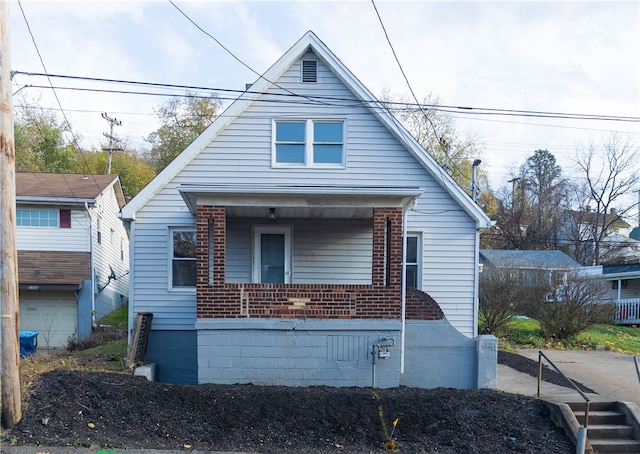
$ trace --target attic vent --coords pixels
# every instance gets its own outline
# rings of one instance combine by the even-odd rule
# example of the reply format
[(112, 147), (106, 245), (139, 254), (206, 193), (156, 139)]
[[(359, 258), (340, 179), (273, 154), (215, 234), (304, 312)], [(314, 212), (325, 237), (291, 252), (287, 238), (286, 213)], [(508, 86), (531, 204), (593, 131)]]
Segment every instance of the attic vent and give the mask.
[(302, 83), (313, 83), (317, 82), (317, 60), (302, 60)]

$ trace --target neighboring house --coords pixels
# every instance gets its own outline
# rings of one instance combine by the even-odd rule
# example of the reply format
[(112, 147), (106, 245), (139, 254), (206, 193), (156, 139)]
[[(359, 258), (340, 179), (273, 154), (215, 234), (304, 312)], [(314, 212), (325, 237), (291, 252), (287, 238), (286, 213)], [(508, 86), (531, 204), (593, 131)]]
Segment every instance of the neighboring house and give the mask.
[(640, 325), (640, 262), (632, 264), (608, 265), (602, 266), (601, 278), (609, 281), (610, 289), (609, 298), (617, 304), (616, 321), (617, 324), (629, 324)]
[(521, 279), (526, 280), (532, 278), (538, 278), (542, 272), (550, 279), (554, 273), (565, 273), (572, 270), (581, 269), (583, 266), (561, 251), (557, 250), (505, 250), (483, 249), (480, 252), (480, 262), (483, 268), (483, 271), (491, 268), (507, 270), (511, 273), (515, 273)]
[(587, 208), (583, 210), (567, 210), (562, 217), (561, 228), (558, 236), (563, 239), (559, 242), (563, 247), (567, 247), (575, 258), (586, 266), (598, 263), (595, 259), (596, 247), (594, 239), (600, 236), (603, 226), (607, 227), (600, 245), (598, 253), (601, 264), (610, 263), (623, 263), (629, 261), (634, 261), (637, 255), (633, 250), (633, 244), (629, 245), (629, 236), (631, 232), (631, 226), (619, 216), (613, 207), (607, 215)]
[(480, 232), (492, 225), (488, 217), (314, 34), (309, 31), (122, 210), (122, 217), (130, 225), (132, 261), (130, 323), (138, 312), (154, 313), (146, 357), (157, 364), (159, 381), (190, 383), (246, 383), (287, 385), (463, 387), (495, 387), (496, 338), (477, 335), (478, 248)]
[(16, 234), (18, 261), (20, 330), (39, 331), (38, 341), (40, 348), (61, 348), (67, 345), (69, 338), (83, 338), (89, 335), (95, 322), (128, 300), (129, 239), (118, 214), (125, 202), (118, 175), (51, 174), (47, 173), (16, 173)]

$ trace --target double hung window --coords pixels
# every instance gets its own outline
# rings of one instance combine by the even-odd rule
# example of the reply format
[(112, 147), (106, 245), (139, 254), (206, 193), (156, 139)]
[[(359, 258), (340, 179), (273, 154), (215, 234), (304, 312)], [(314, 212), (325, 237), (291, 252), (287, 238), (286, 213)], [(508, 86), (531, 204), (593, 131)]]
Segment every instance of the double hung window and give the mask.
[(409, 234), (406, 236), (405, 275), (405, 279), (406, 287), (419, 289), (421, 282), (421, 273), (420, 269), (421, 253), (420, 255), (421, 247), (420, 235), (416, 234)]
[(195, 288), (196, 284), (196, 231), (192, 229), (173, 229), (170, 231), (171, 247), (170, 265), (171, 271), (171, 288), (176, 289)]
[(274, 125), (274, 140), (272, 161), (275, 166), (329, 166), (333, 167), (345, 165), (344, 138), (345, 122), (341, 120), (275, 120)]

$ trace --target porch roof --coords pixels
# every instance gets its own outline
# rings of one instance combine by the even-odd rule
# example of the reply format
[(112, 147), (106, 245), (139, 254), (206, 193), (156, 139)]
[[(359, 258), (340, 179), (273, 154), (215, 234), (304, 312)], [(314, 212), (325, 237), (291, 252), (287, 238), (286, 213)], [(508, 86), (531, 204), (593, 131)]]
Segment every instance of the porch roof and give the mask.
[(282, 185), (207, 185), (181, 184), (178, 189), (191, 213), (195, 215), (197, 204), (226, 206), (230, 215), (252, 217), (265, 215), (267, 208), (277, 208), (280, 216), (287, 217), (297, 216), (302, 217), (371, 217), (372, 208), (408, 207), (422, 194), (423, 189), (416, 187), (386, 186), (337, 186)]

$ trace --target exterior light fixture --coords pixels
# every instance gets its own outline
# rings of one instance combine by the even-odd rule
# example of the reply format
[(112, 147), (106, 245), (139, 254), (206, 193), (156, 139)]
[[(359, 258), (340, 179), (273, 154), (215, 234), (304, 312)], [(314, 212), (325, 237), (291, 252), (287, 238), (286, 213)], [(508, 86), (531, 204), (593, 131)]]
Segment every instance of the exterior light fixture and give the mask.
[(269, 208), (269, 212), (267, 216), (267, 218), (269, 222), (276, 222), (277, 218), (276, 212), (276, 208)]

